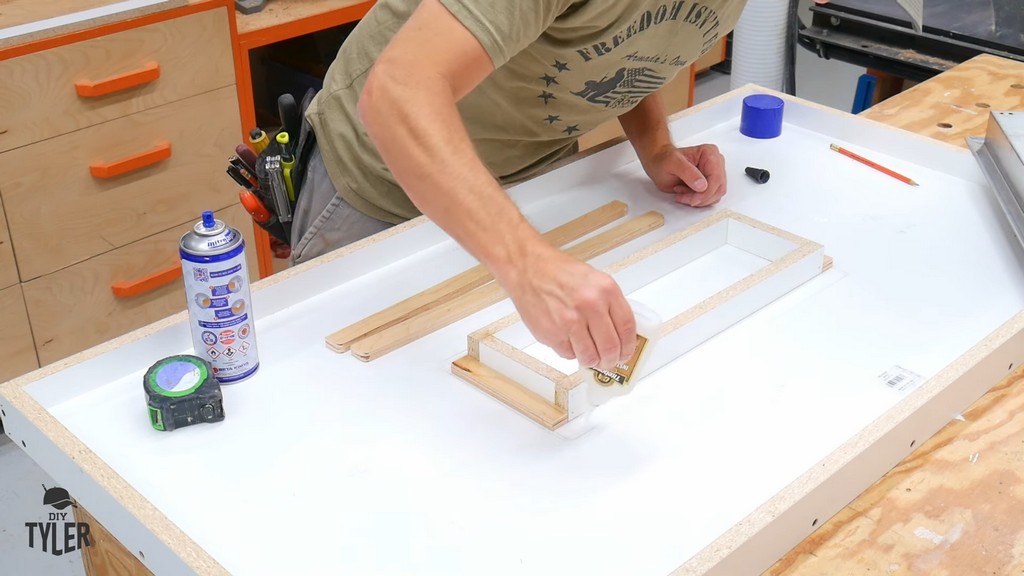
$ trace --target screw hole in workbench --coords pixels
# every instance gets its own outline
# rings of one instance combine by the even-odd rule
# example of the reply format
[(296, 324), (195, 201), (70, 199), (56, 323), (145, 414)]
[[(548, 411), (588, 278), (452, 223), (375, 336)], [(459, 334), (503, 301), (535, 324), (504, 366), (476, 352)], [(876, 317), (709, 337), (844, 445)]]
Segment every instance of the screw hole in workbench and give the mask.
[(986, 109), (992, 107), (988, 104), (983, 102), (978, 102), (980, 103), (976, 103), (976, 106), (980, 108), (984, 108)]
[(811, 527), (815, 527), (819, 521), (817, 518), (813, 520), (811, 525), (813, 526)]
[(941, 122), (936, 125), (940, 128), (947, 129), (948, 129), (952, 128), (952, 124), (945, 122)]
[(1016, 89), (1024, 89), (1024, 84), (1020, 83), (1015, 83), (1010, 86), (1010, 87)]

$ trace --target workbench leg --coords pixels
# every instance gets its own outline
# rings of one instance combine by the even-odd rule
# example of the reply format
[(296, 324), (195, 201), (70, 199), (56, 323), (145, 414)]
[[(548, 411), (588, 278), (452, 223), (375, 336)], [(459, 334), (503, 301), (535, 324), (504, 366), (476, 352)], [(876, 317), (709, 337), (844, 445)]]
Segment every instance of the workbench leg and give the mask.
[(84, 568), (87, 576), (154, 576), (149, 570), (78, 503), (74, 513), (77, 522), (86, 522), (89, 526), (89, 535), (90, 545), (81, 549)]

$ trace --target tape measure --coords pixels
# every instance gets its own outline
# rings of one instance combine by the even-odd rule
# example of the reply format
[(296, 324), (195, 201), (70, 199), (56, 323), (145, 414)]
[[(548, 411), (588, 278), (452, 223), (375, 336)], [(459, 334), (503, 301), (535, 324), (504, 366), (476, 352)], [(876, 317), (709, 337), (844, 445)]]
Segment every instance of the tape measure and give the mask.
[(144, 377), (144, 388), (146, 393), (150, 422), (154, 429), (161, 431), (170, 431), (194, 424), (224, 420), (223, 398), (219, 382), (215, 378), (212, 366), (201, 358), (191, 355), (177, 355), (162, 359), (149, 368)]

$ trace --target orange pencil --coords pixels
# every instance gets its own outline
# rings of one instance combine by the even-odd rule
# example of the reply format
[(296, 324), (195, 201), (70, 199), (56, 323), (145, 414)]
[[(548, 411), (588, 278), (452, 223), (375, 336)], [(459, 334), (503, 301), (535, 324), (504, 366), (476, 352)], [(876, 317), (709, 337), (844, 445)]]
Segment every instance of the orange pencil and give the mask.
[(877, 170), (912, 186), (920, 186), (915, 181), (894, 171), (834, 144), (830, 144), (830, 148), (834, 151), (838, 152), (862, 163)]

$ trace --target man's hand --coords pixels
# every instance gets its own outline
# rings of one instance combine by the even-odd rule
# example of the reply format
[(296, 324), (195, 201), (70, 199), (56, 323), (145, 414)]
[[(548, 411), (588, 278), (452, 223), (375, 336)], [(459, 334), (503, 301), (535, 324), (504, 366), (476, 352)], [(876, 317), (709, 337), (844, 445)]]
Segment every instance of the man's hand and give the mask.
[(674, 194), (677, 202), (694, 207), (705, 207), (716, 203), (726, 194), (726, 182), (725, 161), (723, 156), (715, 145), (710, 144), (681, 148), (670, 144), (662, 147), (644, 159), (643, 167), (660, 191)]
[(612, 277), (552, 247), (541, 253), (534, 253), (518, 270), (514, 276), (498, 279), (506, 288), (524, 323), (538, 341), (549, 346), (565, 359), (576, 358), (583, 367), (613, 368), (616, 363), (628, 360), (636, 347), (636, 325), (634, 315), (619, 287)]
[(637, 154), (647, 174), (661, 191), (674, 194), (676, 202), (695, 207), (709, 206), (719, 201), (726, 194), (726, 175), (724, 158), (715, 145), (708, 144), (692, 147), (676, 148), (672, 142), (666, 122), (663, 104), (659, 92), (654, 92), (643, 99), (631, 110), (619, 116), (619, 122)]

